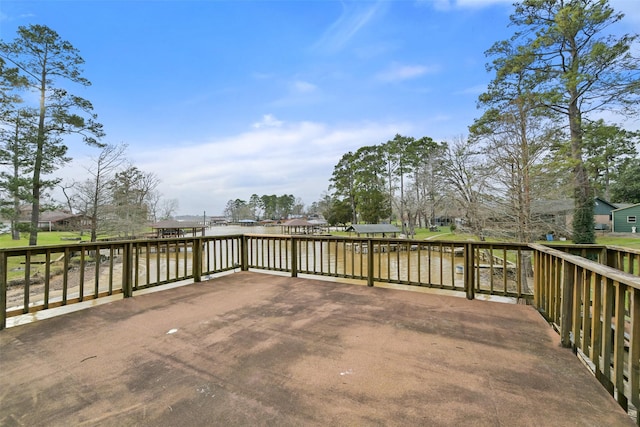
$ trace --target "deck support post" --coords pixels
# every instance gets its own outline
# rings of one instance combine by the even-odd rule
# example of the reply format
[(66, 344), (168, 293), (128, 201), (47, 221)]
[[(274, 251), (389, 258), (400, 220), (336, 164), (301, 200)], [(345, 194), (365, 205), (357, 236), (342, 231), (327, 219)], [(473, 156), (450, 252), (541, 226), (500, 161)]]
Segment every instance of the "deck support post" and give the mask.
[(6, 329), (7, 307), (7, 277), (8, 273), (7, 268), (7, 257), (5, 253), (0, 253), (0, 330)]
[(134, 245), (130, 242), (123, 245), (123, 262), (122, 283), (123, 297), (128, 298), (133, 296), (133, 255)]
[(572, 265), (562, 260), (562, 270), (561, 289), (562, 301), (560, 327), (561, 345), (566, 348), (572, 347), (571, 340), (572, 320), (574, 279), (575, 281), (574, 269)]
[(298, 255), (297, 244), (296, 240), (292, 235), (290, 239), (291, 249), (291, 277), (298, 277)]
[(192, 246), (192, 270), (193, 278), (194, 282), (202, 282), (202, 264), (203, 244), (202, 240), (198, 239), (194, 239)]
[(374, 286), (374, 256), (373, 243), (372, 239), (368, 239), (367, 242), (367, 286), (372, 287)]
[(248, 271), (248, 237), (244, 234), (243, 234), (240, 240), (240, 265), (241, 271)]
[(474, 248), (472, 243), (466, 243), (464, 247), (464, 266), (463, 275), (464, 287), (467, 299), (471, 300), (475, 298), (474, 279)]

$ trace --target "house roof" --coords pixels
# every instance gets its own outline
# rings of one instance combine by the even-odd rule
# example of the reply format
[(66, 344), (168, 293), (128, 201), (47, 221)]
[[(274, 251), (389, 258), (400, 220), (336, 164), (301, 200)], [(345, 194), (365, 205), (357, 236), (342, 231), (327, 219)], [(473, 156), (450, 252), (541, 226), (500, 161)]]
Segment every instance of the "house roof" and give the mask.
[(348, 227), (345, 231), (351, 232), (355, 232), (359, 234), (367, 234), (390, 233), (399, 233), (401, 230), (394, 226), (390, 224), (355, 224)]
[(311, 227), (316, 225), (304, 219), (293, 219), (282, 223), (283, 226), (292, 227)]
[(41, 222), (55, 222), (80, 216), (71, 213), (59, 211), (45, 211), (40, 213), (39, 220)]
[(165, 220), (152, 224), (151, 227), (153, 229), (181, 229), (202, 228), (206, 228), (202, 223), (186, 221)]
[(610, 213), (611, 211), (616, 209), (620, 207), (618, 206), (617, 206), (599, 197), (595, 197), (594, 201), (595, 207), (595, 213), (598, 214)]
[(634, 208), (640, 206), (640, 203), (635, 203), (637, 204), (634, 204), (619, 208), (614, 210), (614, 212), (619, 212), (627, 209)]

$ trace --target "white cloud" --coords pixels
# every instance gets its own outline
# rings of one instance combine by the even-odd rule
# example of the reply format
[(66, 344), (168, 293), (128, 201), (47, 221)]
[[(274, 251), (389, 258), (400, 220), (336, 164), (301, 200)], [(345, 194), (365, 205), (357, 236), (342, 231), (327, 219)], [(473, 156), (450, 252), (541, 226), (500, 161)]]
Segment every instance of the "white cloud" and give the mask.
[(179, 199), (180, 213), (195, 213), (204, 210), (213, 215), (221, 214), (228, 200), (238, 198), (247, 200), (253, 194), (292, 194), (301, 198), (308, 205), (317, 200), (328, 187), (333, 168), (343, 154), (356, 150), (362, 146), (383, 143), (397, 133), (410, 134), (413, 128), (407, 123), (379, 123), (367, 122), (332, 126), (322, 123), (305, 121), (292, 123), (276, 119), (268, 113), (259, 123), (278, 123), (277, 126), (252, 126), (250, 131), (224, 138), (215, 138), (208, 141), (179, 144), (172, 148), (155, 151), (131, 153), (132, 161), (142, 170), (155, 173), (163, 180), (159, 190), (166, 199)]
[(455, 4), (458, 8), (473, 7), (479, 8), (493, 5), (498, 4), (502, 4), (511, 6), (514, 2), (514, 0), (455, 0)]
[(515, 0), (418, 0), (417, 4), (424, 4), (432, 6), (435, 10), (446, 11), (465, 8), (481, 8), (498, 4), (510, 6), (513, 4)]
[(298, 80), (293, 82), (292, 87), (293, 91), (297, 92), (298, 93), (307, 93), (314, 92), (317, 88), (317, 86), (311, 83), (303, 81)]
[(316, 103), (323, 99), (323, 94), (315, 84), (300, 79), (296, 79), (286, 83), (286, 89), (282, 96), (270, 103), (271, 107), (281, 108), (284, 107), (293, 107), (301, 105), (307, 105)]
[(385, 4), (385, 0), (378, 0), (372, 4), (368, 2), (351, 1), (342, 3), (343, 9), (339, 18), (330, 25), (313, 47), (316, 50), (327, 52), (337, 52), (344, 48), (351, 39), (375, 17), (382, 9)]
[[(430, 6), (437, 10), (443, 11), (447, 11), (463, 9), (478, 9), (498, 5), (503, 5), (511, 8), (513, 4), (517, 0), (416, 0), (416, 4)], [(635, 23), (640, 23), (640, 7), (638, 7), (638, 0), (609, 0), (609, 4), (614, 10), (625, 14), (625, 20)]]
[(271, 114), (267, 114), (263, 116), (261, 121), (256, 123), (252, 124), (252, 127), (258, 129), (268, 127), (280, 127), (283, 123), (284, 122), (278, 120)]
[(392, 82), (393, 81), (399, 81), (417, 78), (427, 74), (437, 72), (439, 68), (434, 66), (416, 65), (410, 65), (392, 64), (388, 69), (378, 73), (377, 78), (382, 81)]
[(478, 96), (487, 91), (487, 85), (478, 85), (470, 87), (464, 88), (458, 91), (454, 92), (454, 94), (459, 95), (476, 95)]

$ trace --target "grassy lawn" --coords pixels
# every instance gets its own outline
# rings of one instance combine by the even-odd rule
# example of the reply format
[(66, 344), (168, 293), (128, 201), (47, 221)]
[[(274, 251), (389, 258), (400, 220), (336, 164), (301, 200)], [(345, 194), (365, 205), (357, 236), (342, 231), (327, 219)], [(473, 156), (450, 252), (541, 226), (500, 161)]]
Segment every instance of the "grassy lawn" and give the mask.
[[(477, 240), (476, 236), (458, 232), (453, 232), (447, 227), (442, 226), (435, 232), (420, 228), (416, 229), (416, 234), (414, 238), (417, 240), (435, 240), (460, 241)], [(640, 249), (640, 233), (637, 237), (615, 236), (608, 233), (604, 234), (598, 233), (596, 243), (602, 245), (611, 245), (634, 249)], [(571, 244), (571, 241), (557, 241), (549, 242), (545, 240), (541, 240), (536, 243), (545, 244)], [(340, 232), (332, 232), (331, 234), (335, 235), (346, 236), (355, 235), (354, 233)], [(488, 238), (487, 242), (498, 242), (499, 240)]]
[[(463, 234), (459, 234), (452, 233), (448, 227), (439, 227), (438, 231), (433, 232), (428, 229), (418, 228), (415, 229), (416, 235), (415, 233), (414, 239), (419, 240), (431, 239), (444, 240), (452, 240), (459, 241), (473, 239), (473, 237), (469, 235)], [(355, 233), (343, 232), (331, 232), (332, 235), (341, 236), (355, 236)]]
[[(82, 240), (89, 240), (90, 234), (86, 232), (81, 235), (79, 232), (38, 232), (38, 246), (56, 245), (76, 242)], [(21, 233), (21, 237), (20, 240), (13, 240), (10, 234), (4, 234), (0, 235), (0, 248), (9, 248), (27, 246), (29, 245), (29, 233)]]
[(597, 236), (597, 243), (607, 245), (611, 245), (618, 246), (635, 249), (640, 249), (640, 235), (637, 237), (613, 237), (606, 235), (602, 236)]
[[(86, 232), (82, 234), (78, 232), (38, 232), (38, 246), (44, 246), (73, 244), (82, 241), (88, 241), (90, 238), (90, 234)], [(7, 266), (8, 270), (7, 279), (10, 281), (16, 279), (24, 278), (24, 257), (9, 257)], [(21, 233), (21, 240), (13, 240), (10, 234), (6, 234), (0, 235), (0, 249), (4, 248), (29, 247), (29, 233)], [(32, 264), (31, 269), (31, 276), (44, 273), (45, 265), (38, 264), (45, 261), (45, 255), (36, 255), (31, 257)], [(52, 263), (52, 271), (60, 270), (61, 267), (56, 265), (56, 263)]]

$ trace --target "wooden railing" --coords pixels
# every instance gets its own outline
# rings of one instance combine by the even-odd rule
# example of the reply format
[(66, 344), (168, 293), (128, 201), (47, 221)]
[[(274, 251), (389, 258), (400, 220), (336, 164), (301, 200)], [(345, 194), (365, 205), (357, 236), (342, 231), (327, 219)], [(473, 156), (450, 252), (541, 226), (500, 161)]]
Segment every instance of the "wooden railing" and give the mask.
[(633, 275), (640, 276), (640, 250), (608, 245), (584, 245), (555, 244), (549, 247), (565, 252), (583, 257), (628, 273)]
[(205, 276), (231, 270), (240, 267), (243, 238), (239, 235), (208, 237), (140, 240), (99, 243), (81, 243), (35, 247), (4, 249), (0, 250), (0, 329), (4, 328), (9, 317), (118, 294), (129, 297), (137, 290), (187, 280), (198, 282)]
[(294, 276), (300, 274), (318, 275), (366, 281), (371, 287), (376, 283), (391, 283), (452, 290), (465, 292), (470, 299), (476, 294), (498, 295), (526, 299), (533, 299), (533, 251), (526, 245), (502, 243), (498, 244), (475, 242), (422, 241), (402, 239), (338, 237), (332, 236), (300, 236), (250, 235), (244, 236), (247, 248), (247, 268), (291, 272)]
[(605, 246), (581, 245), (548, 246), (501, 243), (441, 241), (323, 236), (245, 235), (140, 240), (103, 243), (79, 243), (53, 246), (0, 249), (0, 330), (5, 328), (9, 317), (112, 295), (132, 296), (135, 291), (174, 282), (201, 282), (212, 275), (237, 269), (275, 271), (297, 276), (301, 274), (318, 275), (366, 282), (370, 287), (380, 282), (464, 292), (470, 300), (480, 294), (505, 296), (532, 303), (558, 330), (563, 345), (572, 348), (590, 363), (596, 376), (624, 408), (640, 407), (640, 251)]
[[(534, 304), (549, 321), (554, 324), (560, 334), (562, 345), (580, 353), (589, 363), (596, 377), (627, 411), (631, 402), (636, 409), (640, 408), (640, 277), (605, 265), (592, 262), (582, 257), (539, 245), (531, 245), (535, 250), (535, 281)], [(617, 259), (627, 259), (618, 247), (614, 251)], [(635, 259), (632, 253), (628, 260)]]

